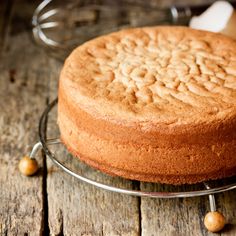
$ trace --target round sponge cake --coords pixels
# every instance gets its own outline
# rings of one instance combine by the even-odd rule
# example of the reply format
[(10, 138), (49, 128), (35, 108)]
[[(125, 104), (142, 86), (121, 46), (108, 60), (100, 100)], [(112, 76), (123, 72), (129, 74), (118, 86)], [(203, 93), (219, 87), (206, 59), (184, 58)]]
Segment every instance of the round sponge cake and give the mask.
[(58, 122), (62, 140), (70, 152), (89, 165), (109, 174), (135, 180), (176, 184), (193, 183), (235, 175), (236, 171), (236, 41), (219, 34), (195, 30), (185, 27), (168, 27), (151, 27), (128, 29), (106, 35), (87, 42), (75, 49), (67, 59), (61, 73), (59, 87)]

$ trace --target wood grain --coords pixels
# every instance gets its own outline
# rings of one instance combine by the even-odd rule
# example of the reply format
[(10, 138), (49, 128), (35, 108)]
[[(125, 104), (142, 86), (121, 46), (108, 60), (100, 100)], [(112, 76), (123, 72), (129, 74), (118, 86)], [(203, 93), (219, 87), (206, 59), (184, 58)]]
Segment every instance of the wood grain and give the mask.
[[(6, 46), (7, 50), (3, 52), (1, 59), (0, 72), (0, 106), (1, 110), (0, 115), (0, 182), (1, 189), (0, 194), (0, 235), (23, 235), (27, 234), (34, 235), (42, 235), (43, 229), (43, 184), (42, 171), (39, 171), (38, 175), (31, 178), (23, 177), (18, 170), (18, 163), (21, 157), (29, 152), (30, 146), (37, 141), (37, 134), (38, 118), (44, 107), (46, 100), (45, 91), (47, 82), (43, 74), (42, 68), (46, 65), (45, 57), (32, 43), (28, 33), (23, 33), (11, 38)], [(42, 156), (38, 156), (39, 163), (42, 167)]]
[(3, 51), (4, 45), (5, 40), (6, 42), (6, 37), (8, 36), (8, 32), (10, 24), (11, 14), (12, 16), (12, 10), (13, 4), (11, 0), (2, 3), (0, 9), (0, 16), (3, 16), (1, 17), (0, 18), (0, 57)]
[[(155, 199), (141, 198), (141, 215), (142, 223), (141, 221), (142, 235), (145, 236), (149, 235), (174, 236), (193, 236), (198, 235), (211, 236), (216, 235), (207, 231), (204, 226), (203, 221), (205, 214), (210, 210), (208, 196), (201, 197), (178, 199)], [(228, 224), (220, 235), (236, 235), (236, 223), (235, 225), (236, 203), (235, 199), (236, 193), (236, 189), (230, 192), (218, 194), (215, 195), (217, 202), (217, 209), (226, 217)], [(176, 191), (176, 188), (172, 186), (163, 186), (156, 184), (151, 184), (141, 183), (141, 189), (147, 191)], [(183, 191), (187, 191), (190, 188), (182, 187), (178, 187)]]

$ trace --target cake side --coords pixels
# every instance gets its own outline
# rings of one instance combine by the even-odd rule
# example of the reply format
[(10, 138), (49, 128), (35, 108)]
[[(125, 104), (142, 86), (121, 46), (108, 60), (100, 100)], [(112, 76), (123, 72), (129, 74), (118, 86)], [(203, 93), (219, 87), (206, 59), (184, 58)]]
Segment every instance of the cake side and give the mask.
[(193, 145), (157, 147), (143, 144), (135, 144), (132, 142), (117, 142), (110, 139), (106, 139), (97, 136), (91, 133), (78, 128), (71, 120), (70, 115), (63, 108), (60, 104), (59, 109), (60, 114), (59, 124), (61, 131), (61, 139), (71, 153), (78, 157), (83, 161), (91, 166), (109, 174), (121, 176), (125, 178), (151, 182), (159, 182), (171, 184), (177, 184), (196, 183), (206, 180), (227, 177), (235, 174), (236, 168), (235, 159), (236, 143), (236, 139), (226, 142), (219, 142), (212, 145), (201, 145), (197, 144)]

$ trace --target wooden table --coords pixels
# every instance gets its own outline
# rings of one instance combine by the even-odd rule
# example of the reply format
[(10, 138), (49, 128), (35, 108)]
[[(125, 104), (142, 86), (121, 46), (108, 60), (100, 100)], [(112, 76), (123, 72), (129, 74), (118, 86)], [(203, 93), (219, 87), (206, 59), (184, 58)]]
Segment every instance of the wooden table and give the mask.
[[(57, 82), (62, 63), (49, 56), (33, 42), (30, 25), (32, 10), (40, 2), (36, 1), (8, 1), (1, 3), (0, 10), (1, 15), (0, 28), (0, 152), (0, 235), (67, 235), (141, 235), (145, 236), (156, 235), (179, 235), (183, 236), (214, 235), (206, 231), (203, 225), (203, 217), (209, 209), (208, 198), (204, 197), (200, 198), (163, 200), (133, 197), (115, 193), (107, 192), (77, 181), (57, 168), (41, 152), (37, 157), (39, 164), (41, 168), (36, 176), (30, 178), (20, 175), (17, 166), (20, 158), (31, 150), (33, 144), (38, 140), (37, 131), (39, 117), (47, 104), (57, 96)], [(226, 193), (217, 195), (217, 202), (219, 209), (226, 217), (229, 223), (220, 235), (236, 235), (236, 191), (231, 191)], [(126, 181), (116, 178), (114, 181), (116, 185), (124, 187), (131, 186), (144, 190), (160, 190), (160, 185), (146, 185), (130, 181)], [(90, 176), (95, 177), (102, 181), (112, 181), (97, 172), (93, 173), (88, 171), (85, 165), (84, 169)], [(75, 161), (68, 161), (71, 167), (76, 167)], [(161, 1), (162, 5), (168, 4), (172, 1)], [(49, 133), (54, 135), (54, 129), (49, 129)]]

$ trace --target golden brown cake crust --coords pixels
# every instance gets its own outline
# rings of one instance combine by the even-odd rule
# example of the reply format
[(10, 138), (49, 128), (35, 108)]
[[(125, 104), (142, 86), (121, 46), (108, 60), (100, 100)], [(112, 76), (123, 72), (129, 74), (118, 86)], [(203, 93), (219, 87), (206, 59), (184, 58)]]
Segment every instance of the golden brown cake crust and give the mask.
[(106, 172), (120, 175), (127, 178), (149, 181), (158, 181), (176, 184), (197, 182), (212, 178), (223, 177), (234, 174), (236, 165), (236, 98), (236, 42), (219, 34), (194, 30), (184, 27), (151, 27), (125, 30), (97, 38), (86, 43), (75, 49), (66, 61), (61, 74), (59, 90), (59, 98), (58, 121), (62, 137), (66, 145), (71, 152), (77, 155), (81, 154), (81, 158), (89, 164)]

